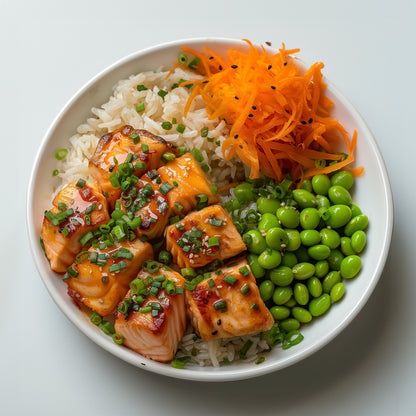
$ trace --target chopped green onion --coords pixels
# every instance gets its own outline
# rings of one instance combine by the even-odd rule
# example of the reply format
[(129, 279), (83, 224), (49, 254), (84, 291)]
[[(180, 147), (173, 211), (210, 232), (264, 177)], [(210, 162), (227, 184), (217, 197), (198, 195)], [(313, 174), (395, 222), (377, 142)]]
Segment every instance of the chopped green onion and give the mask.
[(187, 363), (191, 360), (191, 356), (183, 356), (185, 357), (176, 358), (171, 361), (170, 364), (173, 368), (179, 369), (183, 369)]
[(231, 285), (234, 285), (238, 280), (237, 278), (231, 275), (227, 274), (223, 279), (223, 281)]
[(213, 304), (215, 310), (221, 310), (226, 309), (226, 301), (222, 299), (218, 300)]
[(188, 267), (186, 268), (182, 268), (180, 274), (185, 278), (195, 277), (196, 275), (196, 271), (192, 268)]
[(182, 231), (186, 230), (185, 229), (185, 228), (184, 224), (179, 222), (180, 223), (176, 223), (176, 226), (175, 224), (177, 230)]
[(129, 137), (130, 138), (133, 140), (134, 144), (136, 144), (140, 142), (140, 135), (136, 133), (132, 133)]
[(119, 345), (123, 344), (124, 339), (122, 335), (115, 333), (113, 335), (112, 333), (112, 338), (115, 343)]
[(89, 261), (92, 263), (96, 263), (98, 258), (98, 253), (96, 252), (91, 252), (89, 256)]
[(79, 179), (76, 184), (77, 187), (82, 188), (83, 188), (86, 183), (86, 181), (82, 179)]
[(66, 205), (65, 203), (61, 202), (59, 202), (58, 205), (58, 209), (61, 211), (65, 211), (67, 206)]
[(123, 241), (127, 236), (123, 229), (119, 224), (112, 229), (112, 232), (117, 239), (118, 242)]
[(145, 153), (149, 151), (149, 146), (147, 144), (143, 143), (142, 142), (141, 147), (142, 151)]
[(112, 334), (111, 335), (115, 333), (115, 329), (111, 322), (107, 321), (102, 321), (101, 324), (98, 325), (101, 330), (106, 334), (108, 335)]
[(243, 296), (247, 295), (251, 290), (249, 286), (246, 284), (245, 284), (241, 287), (240, 292), (241, 292)]
[(219, 219), (211, 218), (213, 219), (209, 219), (209, 224), (214, 226), (218, 227), (222, 226), (223, 222), (223, 220)]
[(165, 130), (171, 130), (172, 128), (172, 123), (168, 121), (164, 121), (163, 123), (162, 121), (161, 127)]
[(160, 189), (159, 189), (162, 194), (165, 195), (171, 190), (174, 188), (174, 187), (167, 182), (164, 182), (160, 187)]
[(221, 141), (219, 140), (218, 140), (214, 143), (218, 146), (222, 145), (221, 144)]
[(97, 313), (94, 310), (91, 314), (90, 319), (92, 323), (98, 326), (102, 321), (102, 316)]
[(86, 246), (94, 237), (94, 236), (93, 232), (90, 231), (85, 234), (84, 235), (79, 241), (82, 247)]
[(80, 273), (71, 267), (73, 266), (71, 266), (67, 269), (67, 273), (68, 273), (73, 277), (77, 277), (79, 274)]
[(169, 152), (166, 152), (162, 155), (162, 159), (167, 162), (168, 161), (174, 160), (176, 158), (175, 154)]
[(186, 128), (186, 126), (182, 124), (178, 124), (176, 128), (176, 131), (181, 134), (184, 133), (184, 132)]
[(147, 269), (149, 273), (155, 273), (159, 271), (160, 267), (159, 263), (155, 261), (148, 261), (147, 264)]
[(56, 160), (62, 160), (67, 156), (68, 152), (68, 150), (64, 148), (60, 149), (55, 153)]
[(196, 160), (199, 162), (201, 162), (205, 159), (204, 158), (202, 154), (197, 148), (193, 147), (191, 151), (191, 153), (195, 159)]
[(188, 150), (186, 146), (181, 146), (177, 149), (178, 151), (180, 156), (184, 155)]
[(170, 217), (169, 220), (169, 224), (171, 225), (176, 223), (180, 221), (180, 218), (177, 214), (176, 216)]
[(241, 359), (246, 359), (246, 355), (249, 350), (253, 344), (253, 341), (249, 340), (247, 340), (240, 351), (240, 355), (239, 353)]
[(143, 307), (139, 309), (139, 312), (142, 313), (146, 313), (151, 312), (152, 309), (151, 306), (145, 306), (147, 307)]
[(145, 285), (142, 279), (138, 278), (136, 278), (130, 283), (130, 287), (132, 291), (136, 294), (139, 294), (144, 288), (145, 290)]
[[(117, 169), (121, 176), (127, 176), (131, 174), (133, 170), (133, 165), (130, 163), (123, 163), (119, 165)], [(123, 187), (126, 188), (126, 185)], [(127, 190), (126, 189), (122, 189), (125, 190)], [(124, 182), (122, 183), (124, 184)], [(142, 145), (143, 147), (143, 144)]]
[(208, 172), (210, 169), (209, 165), (208, 165), (205, 163), (201, 163), (200, 165), (201, 169), (205, 172)]
[(256, 360), (255, 364), (258, 365), (264, 362), (265, 361), (265, 357), (261, 356), (262, 357), (259, 357), (257, 361)]
[(208, 286), (212, 289), (216, 287), (215, 281), (211, 278), (207, 280), (207, 282)]
[(180, 55), (179, 55), (178, 59), (178, 63), (182, 64), (186, 64), (188, 62), (188, 58), (186, 54), (182, 54)]
[(208, 240), (208, 247), (220, 246), (218, 245), (220, 245), (219, 237), (217, 236), (213, 237), (210, 237)]
[(85, 212), (86, 214), (90, 214), (95, 210), (97, 205), (95, 204), (97, 203), (94, 203), (90, 205), (86, 208)]
[(109, 177), (111, 184), (114, 188), (116, 188), (120, 187), (120, 181), (119, 183), (117, 172), (112, 172)]
[(58, 220), (55, 216), (51, 211), (45, 211), (44, 216), (52, 222), (52, 224), (56, 226), (59, 225), (59, 221)]
[(258, 310), (259, 308), (258, 304), (256, 303), (255, 303), (251, 305), (251, 309)]
[(164, 98), (168, 93), (168, 92), (163, 90), (159, 90), (157, 94), (163, 99), (164, 99)]
[(208, 127), (203, 127), (201, 130), (201, 137), (207, 137), (208, 135), (208, 131), (209, 131)]
[(176, 294), (183, 294), (184, 292), (184, 288), (180, 287), (175, 287), (175, 290)]
[(82, 261), (87, 259), (89, 254), (89, 252), (85, 250), (86, 251), (81, 251), (81, 252), (77, 254), (75, 261), (78, 263)]
[(148, 89), (148, 88), (141, 84), (139, 85), (137, 85), (137, 90), (140, 91), (144, 91)]
[(239, 268), (239, 272), (244, 276), (248, 276), (250, 273), (250, 271), (247, 266), (242, 266), (244, 267)]
[(145, 103), (144, 102), (140, 102), (142, 103), (137, 104), (136, 109), (137, 112), (139, 113), (143, 111), (144, 111), (145, 107)]
[(137, 217), (136, 217), (132, 220), (128, 222), (128, 226), (132, 229), (134, 230), (135, 229), (141, 225), (142, 221), (140, 216), (139, 216)]
[(196, 57), (190, 62), (190, 64), (188, 66), (190, 69), (195, 70), (197, 69), (197, 65), (200, 61), (200, 59)]
[(147, 165), (143, 162), (136, 162), (134, 166), (137, 169), (144, 169), (146, 166)]
[[(287, 349), (300, 343), (304, 338), (304, 337), (298, 330), (294, 330), (287, 333), (283, 341), (282, 348), (283, 349)], [(292, 337), (296, 336), (296, 338)]]
[(59, 171), (60, 170), (57, 169), (53, 170), (52, 175), (53, 176), (58, 176), (59, 172)]
[(182, 205), (177, 202), (175, 202), (175, 205), (179, 211), (182, 211), (183, 207)]
[(207, 137), (207, 141), (213, 143), (215, 139), (214, 137)]

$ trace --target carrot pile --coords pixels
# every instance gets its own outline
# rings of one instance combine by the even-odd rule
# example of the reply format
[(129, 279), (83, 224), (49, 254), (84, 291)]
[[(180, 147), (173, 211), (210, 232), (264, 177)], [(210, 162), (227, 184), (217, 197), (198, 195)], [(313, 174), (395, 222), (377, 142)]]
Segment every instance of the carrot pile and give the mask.
[[(236, 154), (250, 169), (250, 178), (257, 178), (261, 172), (280, 182), (287, 174), (291, 174), (294, 180), (301, 180), (319, 173), (328, 173), (347, 167), (354, 159), (353, 155), (356, 145), (357, 137), (356, 130), (350, 140), (344, 127), (329, 114), (333, 103), (325, 94), (326, 85), (323, 80), (321, 71), (324, 65), (318, 61), (303, 73), (291, 55), (297, 53), (299, 49), (286, 50), (284, 43), (278, 53), (270, 56), (264, 48), (258, 49), (246, 40), (249, 45), (247, 53), (231, 48), (225, 58), (205, 47), (203, 52), (198, 52), (186, 47), (180, 48), (186, 53), (196, 57), (198, 62), (196, 70), (204, 75), (204, 79), (188, 81), (180, 85), (194, 84), (195, 86), (185, 108), (186, 115), (194, 98), (200, 94), (205, 102), (210, 119), (218, 118), (223, 119), (231, 126), (230, 136), (223, 143), (222, 149), (225, 160), (231, 160)], [(335, 153), (332, 145), (343, 138), (348, 154)], [(362, 174), (363, 168), (350, 169), (357, 176)]]

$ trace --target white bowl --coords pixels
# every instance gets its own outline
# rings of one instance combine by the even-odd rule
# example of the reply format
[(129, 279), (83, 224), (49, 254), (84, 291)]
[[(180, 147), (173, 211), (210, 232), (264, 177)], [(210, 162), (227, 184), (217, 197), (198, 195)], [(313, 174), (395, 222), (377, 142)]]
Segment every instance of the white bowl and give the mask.
[(344, 299), (332, 307), (329, 313), (302, 328), (304, 340), (296, 346), (286, 350), (276, 347), (261, 365), (248, 364), (242, 361), (218, 368), (190, 366), (181, 370), (146, 358), (122, 346), (117, 345), (93, 324), (75, 305), (67, 294), (65, 283), (52, 272), (39, 244), (39, 239), (44, 210), (50, 207), (53, 186), (57, 185), (57, 180), (50, 177), (56, 164), (55, 153), (57, 149), (67, 147), (69, 138), (74, 134), (77, 126), (90, 116), (90, 109), (107, 101), (116, 82), (138, 72), (157, 69), (161, 65), (170, 66), (177, 58), (181, 46), (185, 45), (198, 50), (207, 45), (215, 51), (221, 53), (232, 47), (247, 49), (246, 42), (230, 39), (207, 39), (203, 38), (171, 42), (156, 46), (130, 55), (118, 61), (97, 75), (76, 93), (60, 112), (45, 135), (35, 160), (28, 189), (27, 220), (30, 243), (35, 263), (42, 279), (54, 301), (75, 326), (97, 344), (114, 355), (138, 367), (157, 373), (177, 378), (207, 381), (224, 381), (250, 378), (282, 369), (307, 357), (327, 344), (348, 325), (363, 307), (377, 284), (386, 260), (391, 239), (393, 219), (393, 203), (387, 171), (375, 140), (362, 118), (346, 98), (329, 82), (326, 95), (335, 103), (334, 115), (351, 134), (355, 128), (359, 134), (356, 152), (356, 166), (365, 166), (365, 174), (357, 179), (353, 195), (357, 203), (370, 220), (370, 224), (367, 235), (368, 245), (362, 257), (363, 267), (358, 277), (346, 282), (347, 290)]

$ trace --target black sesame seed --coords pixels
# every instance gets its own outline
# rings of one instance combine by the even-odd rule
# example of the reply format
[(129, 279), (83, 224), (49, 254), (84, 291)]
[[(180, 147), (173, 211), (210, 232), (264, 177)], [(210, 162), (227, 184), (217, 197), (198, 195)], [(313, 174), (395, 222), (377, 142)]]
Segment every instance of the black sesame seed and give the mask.
[(233, 97), (237, 100), (239, 99), (237, 96)]
[(237, 133), (234, 137), (234, 139), (237, 139), (239, 136)]
[(241, 145), (238, 146), (242, 149), (243, 149), (243, 146)]
[(217, 325), (221, 325), (221, 319), (220, 318), (217, 322)]
[(235, 69), (239, 67), (237, 65), (233, 65), (232, 64), (231, 68)]
[(213, 56), (210, 56), (209, 58), (210, 60), (214, 59)]
[(253, 105), (252, 108), (254, 110), (258, 109), (257, 108), (257, 107)]
[(267, 44), (265, 45), (272, 46), (272, 43), (268, 41), (264, 42)]
[(268, 68), (269, 71), (272, 67), (272, 65), (269, 65)]
[(287, 64), (287, 62), (285, 62), (284, 65), (285, 67)]
[(275, 86), (271, 86), (271, 87), (274, 91), (276, 88)]
[(212, 331), (212, 335), (216, 335), (218, 332), (219, 331), (216, 330)]
[(219, 65), (219, 70), (222, 70), (223, 69), (221, 65)]
[(303, 125), (306, 125), (308, 123), (305, 121), (301, 121), (302, 126)]
[(309, 125), (310, 124), (314, 121), (313, 120), (311, 117), (308, 121)]

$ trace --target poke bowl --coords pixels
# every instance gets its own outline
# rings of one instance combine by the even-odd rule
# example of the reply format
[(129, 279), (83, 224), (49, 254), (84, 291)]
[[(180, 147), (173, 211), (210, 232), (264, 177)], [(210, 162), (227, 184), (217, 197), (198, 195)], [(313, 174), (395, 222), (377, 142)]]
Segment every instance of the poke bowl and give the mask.
[[(228, 347), (228, 338), (220, 340), (203, 337), (202, 313), (186, 319), (186, 324), (179, 337), (181, 342), (173, 354), (179, 359), (179, 365), (174, 365), (173, 358), (159, 362), (146, 353), (140, 354), (115, 334), (111, 323), (109, 331), (102, 327), (106, 313), (98, 314), (70, 284), (78, 277), (78, 260), (73, 259), (76, 268), (69, 267), (70, 274), (51, 270), (52, 248), (45, 257), (45, 244), (40, 243), (40, 235), (45, 240), (44, 222), (55, 220), (58, 211), (51, 213), (52, 200), (58, 196), (63, 183), (67, 184), (75, 180), (75, 189), (84, 187), (86, 179), (90, 177), (89, 164), (101, 143), (118, 133), (139, 141), (148, 133), (162, 139), (166, 146), (174, 145), (164, 150), (164, 164), (168, 166), (188, 154), (200, 164), (190, 170), (191, 177), (183, 181), (185, 185), (192, 180), (192, 174), (197, 171), (207, 178), (209, 191), (196, 194), (201, 195), (222, 193), (220, 198), (212, 200), (235, 224), (245, 204), (252, 204), (249, 209), (258, 209), (262, 188), (255, 188), (255, 199), (239, 201), (232, 205), (238, 193), (232, 190), (242, 182), (253, 189), (257, 177), (261, 176), (261, 171), (276, 172), (273, 168), (266, 169), (264, 160), (257, 161), (258, 172), (254, 172), (251, 179), (246, 179), (255, 169), (255, 164), (247, 167), (251, 147), (240, 153), (236, 151), (233, 159), (224, 160), (224, 149), (237, 134), (221, 112), (213, 119), (207, 116), (205, 100), (196, 94), (192, 95), (198, 84), (201, 89), (210, 82), (205, 66), (205, 74), (197, 73), (202, 66), (201, 59), (194, 59), (206, 50), (220, 59), (225, 67), (230, 51), (248, 55), (254, 51), (271, 57), (284, 53), (269, 46), (254, 45), (245, 41), (217, 38), (185, 39), (163, 44), (130, 55), (118, 61), (97, 75), (77, 92), (59, 113), (47, 131), (36, 156), (28, 188), (27, 211), (27, 221), (30, 244), (34, 260), (42, 280), (51, 296), (61, 310), (76, 327), (98, 345), (115, 356), (137, 367), (160, 374), (177, 378), (204, 381), (224, 381), (245, 379), (273, 372), (291, 365), (309, 356), (327, 344), (335, 337), (356, 317), (371, 295), (382, 273), (390, 245), (393, 220), (393, 206), (388, 174), (376, 142), (364, 121), (349, 101), (326, 79), (322, 80), (325, 97), (333, 103), (328, 116), (340, 123), (354, 143), (354, 153), (348, 172), (359, 172), (351, 189), (352, 200), (348, 202), (359, 208), (360, 214), (368, 219), (368, 226), (358, 227), (357, 231), (365, 232), (366, 241), (359, 250), (344, 253), (344, 257), (359, 257), (360, 271), (342, 275), (342, 294), (331, 297), (328, 289), (322, 302), (329, 302), (325, 311), (313, 313), (313, 319), (302, 322), (300, 327), (288, 328), (286, 332), (297, 332), (295, 337), (299, 342), (286, 342), (279, 338), (291, 348), (282, 348), (281, 342), (271, 348), (262, 333), (271, 329), (271, 316), (278, 322), (275, 315), (282, 312), (272, 308), (278, 305), (290, 310), (297, 306), (306, 311), (314, 297), (308, 294), (308, 301), (290, 305), (289, 300), (272, 304), (273, 295), (263, 295), (268, 290), (275, 291), (279, 285), (272, 282), (261, 289), (261, 283), (267, 279), (271, 270), (260, 276), (255, 276), (252, 267), (247, 268), (251, 279), (251, 294), (256, 294), (259, 300), (245, 307), (249, 315), (260, 308), (269, 317), (258, 327), (254, 339), (249, 332), (240, 333), (225, 329), (225, 319), (221, 331), (233, 337), (232, 347)], [(166, 224), (165, 237), (178, 220), (185, 221), (184, 215), (197, 215), (201, 207), (192, 206), (187, 209), (185, 193), (176, 192), (174, 184), (166, 192), (177, 193), (177, 199), (171, 205), (179, 209), (171, 214), (178, 219)], [(238, 251), (230, 254), (230, 258), (238, 257), (236, 263), (217, 266), (216, 270), (238, 264), (238, 270), (247, 270), (245, 263), (238, 263), (243, 255), (243, 262), (254, 236), (245, 237), (249, 230), (240, 230), (236, 238), (246, 245)], [(215, 270), (208, 270), (211, 275), (191, 284), (195, 275), (184, 276), (186, 292), (195, 291), (195, 286), (215, 280)], [(163, 252), (173, 254), (176, 273), (183, 274), (185, 269), (192, 269), (193, 262), (188, 257), (184, 264), (170, 247)], [(292, 196), (294, 189), (307, 190), (307, 180), (292, 181), (294, 177), (286, 176), (292, 189), (286, 191)], [(335, 161), (345, 160), (345, 143), (341, 141), (334, 146)], [(231, 288), (236, 280), (231, 271), (220, 276)], [(127, 317), (131, 310), (124, 311), (120, 302), (131, 288), (127, 286), (122, 298), (117, 301), (118, 313)], [(291, 64), (299, 66), (303, 74), (307, 72), (303, 64), (290, 54)], [(247, 359), (246, 352), (258, 341), (258, 349), (251, 359)], [(142, 238), (142, 243), (153, 247), (156, 254), (160, 245)], [(123, 95), (123, 88), (134, 88), (133, 96), (129, 98)], [(223, 348), (222, 358), (212, 358), (213, 351)], [(258, 106), (257, 101), (251, 101), (249, 119)], [(192, 357), (200, 354), (193, 345), (201, 345), (202, 358), (198, 361)], [(88, 255), (88, 244), (83, 245), (81, 263)], [(206, 240), (213, 246), (219, 242), (215, 237), (206, 236)], [(237, 64), (223, 69), (220, 63), (218, 71), (239, 69)], [(210, 219), (224, 226), (229, 220), (219, 220), (211, 215)], [(192, 295), (186, 303), (186, 316), (191, 308)], [(315, 167), (308, 167), (316, 170), (322, 167), (320, 158)], [(308, 286), (298, 273), (298, 283)], [(245, 291), (241, 288), (240, 300), (244, 301)], [(129, 278), (131, 283), (136, 276), (138, 269)], [(188, 295), (177, 290), (176, 297)], [(321, 228), (338, 229), (339, 225), (329, 226)], [(282, 244), (281, 256), (285, 253), (286, 244)], [(189, 321), (199, 330), (189, 329)], [(273, 186), (279, 185), (280, 180), (274, 178)], [(100, 325), (91, 318), (98, 315)], [(55, 261), (62, 260), (65, 256), (57, 255)], [(256, 214), (259, 220), (265, 214), (260, 212)], [(245, 273), (241, 271), (240, 280), (245, 279)], [(312, 188), (310, 194), (320, 197)], [(188, 71), (196, 71), (195, 76), (190, 76)], [(195, 200), (203, 204), (204, 200), (200, 197)], [(336, 197), (331, 206), (338, 206)], [(296, 274), (296, 265), (289, 266)], [(220, 308), (216, 308), (216, 313), (225, 312)], [(259, 225), (247, 225), (250, 230)], [(308, 206), (300, 204), (299, 211)], [(308, 127), (308, 120), (300, 122)], [(268, 65), (264, 70), (271, 70), (272, 65)], [(152, 310), (143, 308), (143, 314)], [(322, 290), (315, 298), (321, 298)], [(76, 149), (75, 142), (82, 144)], [(134, 313), (140, 314), (138, 306)], [(216, 329), (210, 333), (217, 336)], [(306, 168), (296, 172), (307, 172)], [(165, 168), (157, 165), (156, 170)], [(160, 316), (156, 309), (154, 316)], [(234, 359), (227, 359), (229, 353)], [(340, 268), (333, 269), (338, 274)], [(315, 277), (314, 273), (305, 277)], [(215, 322), (220, 322), (216, 314)], [(233, 99), (241, 98), (234, 94)], [(208, 54), (207, 61), (213, 57)], [(329, 179), (335, 171), (328, 174)], [(269, 200), (274, 198), (264, 195)], [(107, 277), (103, 284), (108, 284)], [(181, 212), (185, 206), (186, 213)], [(281, 228), (281, 224), (273, 228)], [(115, 159), (114, 166), (119, 162)]]

